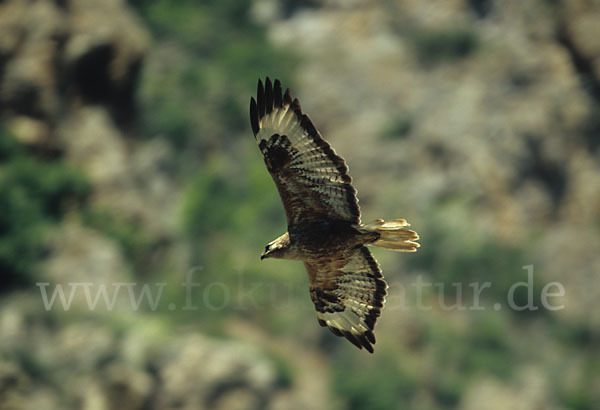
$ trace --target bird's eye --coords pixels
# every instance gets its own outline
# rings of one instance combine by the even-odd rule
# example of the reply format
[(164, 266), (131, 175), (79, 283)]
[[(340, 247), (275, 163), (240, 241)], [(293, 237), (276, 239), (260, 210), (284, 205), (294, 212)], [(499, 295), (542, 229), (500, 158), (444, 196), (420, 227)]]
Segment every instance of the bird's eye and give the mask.
[(267, 245), (266, 247), (265, 245), (265, 250), (264, 251), (265, 253), (269, 251), (269, 245)]

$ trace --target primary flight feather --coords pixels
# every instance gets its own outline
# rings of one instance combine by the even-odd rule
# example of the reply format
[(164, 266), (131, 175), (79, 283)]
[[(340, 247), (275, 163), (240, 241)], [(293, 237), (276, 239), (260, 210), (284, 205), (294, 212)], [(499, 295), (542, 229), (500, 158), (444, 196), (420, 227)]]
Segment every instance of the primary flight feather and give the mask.
[(252, 129), (268, 170), (279, 192), (286, 214), (288, 231), (266, 246), (261, 258), (278, 258), (302, 261), (308, 273), (311, 298), (316, 308), (318, 323), (329, 328), (336, 335), (343, 336), (359, 348), (364, 348), (372, 353), (375, 340), (373, 329), (385, 301), (387, 287), (378, 264), (365, 245), (372, 245), (400, 251), (413, 252), (419, 247), (417, 233), (406, 228), (410, 225), (404, 219), (385, 221), (380, 219), (368, 224), (361, 224), (359, 206), (344, 159), (337, 155), (316, 129), (307, 115), (303, 113), (299, 102), (291, 96), (289, 88), (283, 93), (279, 79), (273, 82), (267, 77), (264, 84), (259, 80), (256, 100), (252, 97), (250, 103), (250, 116)]

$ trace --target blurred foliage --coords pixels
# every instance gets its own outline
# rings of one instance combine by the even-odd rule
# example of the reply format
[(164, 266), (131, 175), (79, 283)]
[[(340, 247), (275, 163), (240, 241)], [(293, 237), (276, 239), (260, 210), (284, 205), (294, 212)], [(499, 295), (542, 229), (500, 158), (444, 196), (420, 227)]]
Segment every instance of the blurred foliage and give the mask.
[(46, 160), (26, 151), (9, 132), (3, 129), (0, 133), (0, 157), (2, 161), (0, 168), (0, 269), (4, 277), (3, 282), (6, 287), (26, 284), (34, 281), (34, 270), (44, 253), (44, 233), (48, 227), (57, 222), (70, 208), (80, 206), (91, 191), (91, 186), (80, 171), (74, 167), (60, 160)]
[(560, 384), (560, 398), (563, 405), (570, 409), (579, 410), (588, 410), (597, 408), (598, 404), (597, 394), (593, 393), (597, 391), (594, 384), (600, 372), (600, 360), (597, 355), (594, 355), (592, 349), (583, 351), (589, 355), (584, 366), (583, 372), (578, 375), (575, 383)]
[(267, 352), (270, 359), (274, 365), (277, 375), (276, 382), (280, 388), (289, 388), (293, 386), (296, 377), (294, 369), (290, 362), (289, 358), (283, 356), (277, 353)]
[(380, 132), (381, 138), (389, 140), (393, 140), (402, 139), (409, 135), (413, 128), (413, 124), (414, 120), (410, 114), (403, 112), (404, 113), (399, 113), (397, 117), (390, 121)]
[(135, 271), (139, 271), (141, 267), (143, 259), (147, 257), (147, 253), (151, 250), (152, 241), (140, 226), (113, 213), (106, 209), (99, 209), (92, 207), (86, 207), (82, 213), (82, 221), (88, 226), (102, 233), (119, 244), (127, 260), (132, 263)]
[(592, 152), (596, 153), (598, 160), (600, 160), (600, 104), (594, 104), (587, 117), (583, 125), (582, 135), (587, 144), (588, 149)]
[(229, 232), (239, 235), (248, 235), (247, 225), (254, 226), (267, 223), (268, 231), (283, 227), (285, 222), (282, 218), (283, 212), (276, 189), (265, 168), (260, 155), (252, 142), (252, 146), (247, 146), (247, 155), (232, 167), (231, 158), (225, 158), (219, 155), (213, 155), (197, 173), (190, 183), (184, 197), (183, 210), (184, 225), (190, 237), (201, 239), (208, 233)]
[[(378, 351), (374, 356), (358, 355), (349, 348), (339, 348), (332, 363), (333, 371), (332, 384), (338, 395), (346, 400), (347, 407), (351, 409), (396, 408), (429, 409), (449, 409), (456, 408), (467, 387), (481, 376), (492, 374), (501, 380), (510, 380), (519, 354), (510, 344), (510, 321), (508, 315), (489, 310), (474, 313), (468, 316), (466, 325), (457, 323), (450, 313), (429, 313), (417, 315), (411, 335), (403, 335), (397, 339), (398, 345), (391, 345), (389, 340), (378, 342)], [(406, 341), (412, 339), (412, 344)]]
[(415, 51), (420, 62), (424, 65), (428, 66), (459, 59), (467, 57), (477, 49), (479, 42), (474, 30), (467, 27), (454, 27), (450, 28), (428, 29), (421, 28), (416, 29), (409, 35), (409, 39)]
[[(491, 234), (479, 230), (470, 223), (469, 211), (473, 206), (463, 199), (451, 199), (437, 205), (434, 209), (430, 210), (427, 219), (431, 222), (419, 230), (419, 235), (427, 246), (423, 246), (409, 261), (413, 268), (425, 272), (435, 272), (435, 282), (444, 284), (443, 290), (449, 299), (456, 296), (456, 289), (452, 284), (459, 284), (463, 291), (463, 299), (472, 300), (475, 290), (468, 284), (479, 283), (483, 276), (490, 282), (490, 287), (481, 292), (488, 300), (488, 304), (497, 303), (505, 304), (510, 289), (515, 283), (528, 281), (528, 271), (523, 267), (533, 262), (528, 257), (530, 250), (525, 240), (520, 243), (504, 242)], [(528, 289), (524, 286), (519, 286), (514, 289), (514, 303), (518, 306), (528, 305)], [(542, 288), (533, 274), (532, 292), (532, 301), (535, 306), (540, 306), (540, 296)], [(526, 312), (545, 312), (544, 308), (536, 311), (513, 311), (519, 315)], [(448, 305), (453, 304), (449, 300)]]
[(157, 62), (154, 66), (156, 71), (147, 68), (143, 74), (140, 91), (144, 129), (144, 134), (149, 136), (160, 135), (166, 137), (173, 145), (194, 155), (205, 155), (208, 150), (218, 147), (228, 149), (227, 145), (235, 144), (234, 138), (241, 133), (249, 134), (248, 110), (249, 98), (255, 91), (257, 80), (268, 75), (281, 79), (288, 87), (292, 85), (291, 74), (298, 59), (286, 51), (277, 49), (268, 42), (265, 28), (254, 23), (249, 16), (251, 2), (230, 0), (197, 2), (189, 1), (160, 0), (156, 1), (133, 1), (135, 6), (149, 24), (159, 48), (162, 44), (169, 49), (168, 61)]
[(493, 11), (494, 7), (492, 0), (468, 0), (468, 5), (471, 7), (473, 11), (478, 17), (483, 18), (489, 15)]
[(416, 373), (405, 364), (397, 357), (380, 355), (369, 357), (348, 354), (341, 359), (334, 368), (333, 381), (333, 388), (338, 395), (346, 399), (347, 408), (354, 410), (383, 410), (397, 408), (405, 408), (412, 398), (418, 391), (418, 381)]

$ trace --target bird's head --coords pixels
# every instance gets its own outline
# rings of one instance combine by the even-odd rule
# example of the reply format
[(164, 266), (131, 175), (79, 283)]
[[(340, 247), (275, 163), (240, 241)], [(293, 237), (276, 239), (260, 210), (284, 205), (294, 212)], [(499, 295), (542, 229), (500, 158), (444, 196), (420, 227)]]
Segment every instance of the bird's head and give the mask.
[(282, 249), (281, 248), (276, 242), (271, 242), (265, 246), (264, 252), (261, 255), (261, 260), (265, 259), (266, 258), (277, 257), (278, 252)]
[(287, 233), (272, 241), (266, 245), (264, 251), (261, 255), (261, 260), (268, 258), (285, 258), (290, 243), (288, 234)]

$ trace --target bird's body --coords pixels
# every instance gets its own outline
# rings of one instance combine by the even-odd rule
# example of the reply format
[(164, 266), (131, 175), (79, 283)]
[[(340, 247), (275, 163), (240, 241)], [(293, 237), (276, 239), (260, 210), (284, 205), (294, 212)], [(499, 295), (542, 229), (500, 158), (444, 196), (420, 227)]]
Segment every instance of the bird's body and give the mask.
[[(331, 254), (331, 250), (340, 248), (344, 249), (348, 247), (353, 248), (374, 241), (378, 235), (368, 235), (362, 236), (358, 230), (350, 223), (346, 221), (328, 221), (324, 220), (309, 223), (305, 225), (294, 227), (275, 241), (288, 241), (285, 257), (274, 255), (283, 259), (290, 259), (306, 261), (318, 260)], [(309, 242), (302, 240), (310, 235), (315, 238)], [(348, 243), (348, 239), (353, 240)]]
[(264, 87), (259, 79), (257, 100), (251, 99), (250, 109), (251, 125), (267, 167), (278, 189), (286, 212), (288, 231), (267, 245), (261, 259), (272, 257), (303, 261), (309, 277), (311, 298), (316, 308), (319, 325), (326, 326), (336, 335), (345, 337), (358, 347), (373, 352), (374, 337), (372, 329), (384, 303), (387, 287), (378, 265), (365, 245), (373, 245), (396, 250), (411, 252), (416, 251), (418, 234), (405, 228), (409, 226), (405, 220), (375, 221), (369, 224), (361, 224), (358, 204), (345, 161), (337, 155), (316, 129), (307, 115), (303, 114), (297, 99), (292, 100), (289, 90), (283, 93), (278, 79), (273, 83), (267, 78)]

